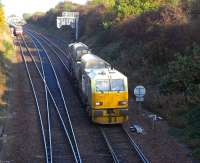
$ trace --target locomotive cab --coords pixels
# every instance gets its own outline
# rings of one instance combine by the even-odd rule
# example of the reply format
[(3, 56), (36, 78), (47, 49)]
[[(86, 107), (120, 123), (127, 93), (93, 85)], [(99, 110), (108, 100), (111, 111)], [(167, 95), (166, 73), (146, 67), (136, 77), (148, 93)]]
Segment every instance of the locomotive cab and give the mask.
[(122, 74), (116, 70), (106, 69), (100, 69), (96, 70), (91, 70), (91, 71), (84, 74), (84, 76), (82, 80), (82, 89), (84, 93), (84, 95), (88, 100), (88, 104), (90, 107), (90, 111), (91, 117), (93, 122), (101, 124), (119, 124), (124, 122), (128, 120), (128, 90), (127, 77)]

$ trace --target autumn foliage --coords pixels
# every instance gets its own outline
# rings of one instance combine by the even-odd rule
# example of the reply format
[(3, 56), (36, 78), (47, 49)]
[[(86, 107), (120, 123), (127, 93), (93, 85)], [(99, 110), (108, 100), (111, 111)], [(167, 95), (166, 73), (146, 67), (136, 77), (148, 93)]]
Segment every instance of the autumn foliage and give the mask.
[[(157, 113), (166, 118), (175, 129), (173, 132), (178, 132), (181, 137), (193, 150), (193, 157), (200, 159), (200, 135), (199, 131), (200, 125), (200, 104), (199, 106), (200, 98), (200, 65), (199, 61), (200, 57), (200, 20), (199, 16), (200, 12), (200, 7), (199, 0), (195, 0), (191, 1), (187, 0), (122, 0), (118, 1), (112, 0), (92, 0), (85, 6), (76, 5), (68, 2), (58, 4), (56, 8), (52, 9), (43, 15), (34, 20), (35, 15), (30, 18), (29, 22), (41, 25), (47, 29), (51, 28), (59, 33), (56, 29), (55, 18), (67, 9), (69, 11), (79, 11), (81, 15), (80, 18), (80, 40), (84, 42), (90, 46), (94, 53), (103, 57), (128, 76), (129, 80), (129, 87), (131, 91), (135, 85), (142, 84), (147, 88), (148, 92), (145, 98), (145, 108)], [(60, 30), (66, 35), (66, 30)]]

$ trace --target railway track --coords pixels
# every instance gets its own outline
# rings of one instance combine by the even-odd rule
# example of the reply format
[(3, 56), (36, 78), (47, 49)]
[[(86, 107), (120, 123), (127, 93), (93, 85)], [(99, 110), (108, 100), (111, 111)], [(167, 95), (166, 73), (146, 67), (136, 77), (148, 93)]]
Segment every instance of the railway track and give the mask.
[[(42, 111), (39, 111), (40, 122), (42, 131), (43, 139), (45, 150), (45, 154), (46, 162), (50, 163), (51, 162), (58, 162), (55, 160), (59, 157), (53, 154), (56, 152), (56, 148), (52, 147), (52, 141), (53, 137), (57, 137), (53, 131), (51, 129), (51, 124), (55, 127), (55, 123), (51, 123), (53, 114), (52, 111), (52, 107), (54, 107), (58, 116), (58, 118), (61, 122), (64, 133), (67, 138), (68, 143), (70, 144), (71, 150), (74, 154), (70, 154), (74, 156), (70, 161), (71, 162), (81, 163), (82, 161), (73, 131), (70, 118), (67, 112), (67, 107), (66, 107), (62, 92), (57, 76), (50, 59), (49, 60), (48, 55), (43, 48), (37, 41), (38, 40), (33, 40), (35, 45), (40, 53), (39, 57), (41, 62), (41, 66), (39, 67), (35, 60), (28, 49), (28, 44), (27, 46), (25, 39), (21, 36), (27, 51), (30, 56), (32, 61), (33, 61), (39, 75), (44, 84), (45, 89), (46, 101), (46, 106), (47, 106), (51, 106), (51, 111), (47, 111), (47, 116), (46, 120), (40, 113)], [(30, 72), (30, 68), (27, 63), (27, 61), (24, 54), (24, 50), (22, 50), (22, 45), (20, 41), (20, 44), (22, 57), (24, 61), (29, 78), (35, 96), (38, 111), (40, 109), (39, 104), (37, 99), (38, 99), (32, 78)], [(63, 143), (67, 144), (66, 143), (66, 137)], [(51, 99), (51, 101), (50, 105), (49, 104), (49, 99)], [(45, 124), (44, 126), (44, 122), (45, 120)], [(62, 151), (58, 151), (59, 153)], [(61, 145), (63, 145), (62, 142)]]
[(30, 69), (28, 66), (27, 59), (25, 57), (25, 52), (23, 48), (22, 49), (22, 45), (19, 40), (18, 41), (20, 48), (22, 58), (25, 64), (26, 69), (30, 83), (34, 97), (36, 105), (37, 112), (39, 117), (40, 125), (42, 136), (43, 143), (44, 147), (45, 158), (46, 158), (45, 162), (49, 163), (48, 156), (48, 145), (46, 141), (45, 128), (44, 122), (43, 122), (44, 120), (42, 116), (41, 106), (39, 102), (39, 96), (36, 90), (36, 86), (35, 86), (33, 81), (32, 79), (33, 77), (31, 76)]
[[(61, 117), (65, 115), (65, 116), (66, 117), (62, 118), (64, 122), (66, 130), (66, 134), (70, 143), (71, 147), (73, 151), (74, 156), (76, 160), (76, 162), (81, 162), (81, 160), (77, 144), (71, 121), (66, 103), (60, 83), (58, 79), (58, 76), (54, 68), (54, 66), (52, 63), (52, 61), (49, 56), (46, 50), (38, 39), (32, 35), (31, 35), (33, 40), (36, 44), (36, 47), (42, 50), (43, 54), (43, 56), (47, 56), (42, 58), (44, 58), (43, 62), (45, 63), (49, 63), (50, 64), (45, 64), (45, 67), (44, 67), (48, 73), (46, 82), (50, 89), (51, 90), (53, 90), (53, 94), (57, 95), (56, 96), (54, 99), (56, 103), (58, 106), (59, 111), (61, 115)], [(57, 87), (55, 87), (55, 86), (57, 82)], [(49, 73), (50, 71), (54, 73)]]
[[(26, 24), (23, 28), (27, 31), (33, 32), (34, 33), (40, 36), (41, 37), (45, 38), (53, 44), (55, 44), (56, 46), (58, 45), (60, 45), (65, 48), (62, 49), (65, 51), (67, 50), (66, 48), (66, 44), (67, 46), (69, 42), (60, 38), (61, 37), (53, 35), (46, 33), (44, 34), (40, 32), (35, 31), (34, 28), (33, 29), (30, 25)], [(53, 42), (49, 39), (47, 38), (50, 38), (54, 40)]]
[(125, 129), (120, 125), (118, 126), (119, 125), (115, 126), (100, 127), (101, 132), (107, 144), (114, 161), (114, 163), (149, 163), (149, 162), (141, 150), (136, 144), (134, 141)]
[(72, 85), (71, 80), (67, 72), (69, 71), (65, 68), (67, 65), (67, 61), (64, 60), (65, 56), (61, 54), (61, 51), (59, 51), (59, 48), (53, 50), (51, 47), (57, 48), (49, 43), (37, 35), (33, 33), (31, 33), (37, 37), (38, 37), (45, 47), (49, 54), (51, 53), (50, 57), (52, 58), (53, 63), (55, 66), (58, 73), (58, 78), (60, 81), (63, 88), (68, 107), (74, 109), (70, 109), (70, 117), (72, 117), (73, 121), (73, 125), (76, 131), (76, 134), (79, 142), (81, 142), (80, 147), (82, 158), (85, 162), (106, 163), (110, 163), (112, 162), (112, 158), (107, 147), (101, 134), (99, 134), (99, 130), (97, 126), (91, 123), (90, 119), (89, 119), (87, 114), (81, 104), (77, 94)]
[[(110, 127), (100, 127), (100, 131), (101, 131), (103, 136), (102, 137), (104, 138), (112, 156), (113, 160), (107, 159), (110, 160), (106, 162), (115, 162), (119, 163), (124, 162), (138, 162), (149, 163), (149, 162), (146, 158), (142, 152), (133, 140), (124, 129), (120, 127), (112, 126), (112, 130)], [(46, 47), (52, 51), (52, 55), (56, 56), (57, 60), (61, 63), (66, 71), (70, 73), (70, 70), (67, 64), (68, 64), (68, 56), (66, 56), (65, 52), (61, 49), (55, 44), (44, 36), (35, 32), (29, 31), (26, 32), (30, 35), (36, 35), (33, 37), (38, 37), (43, 44), (46, 44)], [(63, 70), (61, 68), (58, 72)], [(67, 85), (63, 83), (62, 85)], [(64, 75), (60, 75), (61, 77)], [(61, 82), (62, 84), (62, 80), (60, 80)], [(98, 161), (101, 162), (103, 161)]]
[(41, 41), (51, 50), (61, 63), (64, 67), (68, 73), (71, 73), (70, 67), (68, 66), (70, 61), (69, 60), (69, 56), (65, 53), (67, 53), (67, 49), (66, 52), (53, 42), (43, 35), (38, 33), (34, 31), (26, 30), (27, 34), (32, 35), (30, 36), (39, 37), (37, 38), (41, 40), (39, 41)]

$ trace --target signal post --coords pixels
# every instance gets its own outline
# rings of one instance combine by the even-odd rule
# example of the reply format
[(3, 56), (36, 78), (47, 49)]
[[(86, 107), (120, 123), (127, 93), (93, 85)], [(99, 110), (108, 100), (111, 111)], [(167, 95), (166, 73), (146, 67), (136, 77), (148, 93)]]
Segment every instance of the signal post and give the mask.
[(57, 28), (59, 28), (59, 30), (62, 26), (66, 25), (71, 26), (71, 28), (75, 29), (75, 39), (77, 42), (79, 35), (79, 12), (62, 12), (62, 16), (58, 17), (57, 18)]

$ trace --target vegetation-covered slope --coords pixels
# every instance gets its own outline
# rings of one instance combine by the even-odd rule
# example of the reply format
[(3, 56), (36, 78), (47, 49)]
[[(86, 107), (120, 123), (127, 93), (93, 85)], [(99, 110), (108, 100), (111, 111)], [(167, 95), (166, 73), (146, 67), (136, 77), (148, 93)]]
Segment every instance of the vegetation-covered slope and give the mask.
[(8, 27), (5, 20), (4, 12), (3, 7), (0, 1), (0, 34), (1, 32), (0, 39), (0, 113), (5, 111), (4, 110), (6, 105), (6, 93), (5, 93), (7, 90), (8, 79), (10, 68), (10, 63), (12, 59), (13, 58), (11, 58), (14, 51), (14, 46), (13, 48), (12, 40), (10, 37), (10, 35)]
[[(79, 6), (68, 2), (59, 4), (44, 15), (34, 15), (29, 18), (29, 22), (42, 26), (47, 30), (51, 27), (51, 31), (56, 31), (56, 16), (61, 15), (61, 12), (67, 10), (76, 11), (80, 11), (81, 15), (80, 20), (80, 40), (89, 44), (94, 53), (106, 59), (128, 76), (130, 90), (132, 91), (134, 87), (139, 84), (143, 84), (147, 89), (147, 94), (145, 104), (145, 108), (160, 114), (168, 120), (173, 127), (170, 132), (178, 136), (192, 148), (194, 157), (200, 159), (200, 107), (199, 103), (200, 99), (200, 30), (200, 4), (198, 0), (191, 1), (187, 0), (123, 0), (119, 1), (111, 0), (94, 0), (85, 6)], [(70, 29), (65, 33), (64, 27), (59, 33), (69, 34)]]

